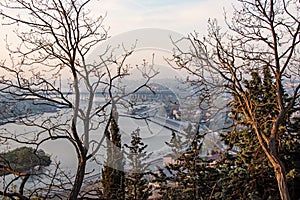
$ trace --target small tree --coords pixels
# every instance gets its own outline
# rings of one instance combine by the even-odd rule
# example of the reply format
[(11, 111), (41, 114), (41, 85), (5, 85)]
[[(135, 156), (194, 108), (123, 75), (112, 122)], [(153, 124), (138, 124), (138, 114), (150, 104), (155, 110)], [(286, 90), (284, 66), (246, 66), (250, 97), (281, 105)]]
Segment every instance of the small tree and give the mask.
[(0, 176), (11, 173), (30, 173), (31, 169), (33, 171), (35, 167), (41, 168), (41, 167), (45, 166), (49, 166), (51, 162), (50, 156), (45, 154), (45, 152), (41, 149), (37, 151), (35, 149), (28, 147), (21, 147), (10, 151), (3, 153), (0, 154), (0, 167), (1, 165), (0, 173), (1, 171)]
[[(159, 168), (157, 174), (153, 174), (155, 175), (155, 179), (154, 181), (158, 183), (157, 189), (160, 196), (160, 199), (180, 199), (181, 197), (181, 190), (180, 190), (175, 187), (174, 186), (174, 181), (175, 183), (173, 176), (177, 176), (175, 175), (177, 174), (174, 175), (172, 169), (172, 165), (168, 164), (162, 168)], [(175, 162), (176, 162), (178, 157), (176, 157), (180, 155), (183, 150), (183, 142), (181, 137), (174, 132), (172, 132), (172, 136), (170, 142), (166, 142), (166, 143), (172, 150), (172, 156)]]
[(152, 155), (146, 151), (147, 145), (142, 142), (142, 138), (140, 136), (140, 129), (136, 129), (136, 130), (132, 132), (130, 145), (126, 144), (125, 143), (125, 147), (130, 151), (127, 154), (129, 170), (126, 174), (125, 185), (126, 183), (126, 194), (125, 199), (132, 200), (147, 200), (149, 196), (153, 193), (151, 192), (152, 188), (149, 184), (149, 180), (147, 180), (146, 175), (149, 175), (149, 164), (146, 163), (147, 159)]
[(171, 142), (166, 144), (171, 147), (174, 154), (173, 162), (168, 164), (167, 165), (164, 170), (160, 168), (160, 173), (157, 175), (158, 179), (157, 179), (160, 184), (159, 190), (160, 188), (161, 199), (208, 199), (212, 197), (212, 193), (216, 191), (215, 187), (215, 183), (218, 179), (218, 171), (213, 167), (209, 167), (212, 160), (205, 158), (202, 154), (203, 148), (202, 150), (203, 140), (206, 134), (200, 134), (197, 130), (191, 139), (185, 142), (181, 142), (181, 139), (174, 132), (172, 135)]

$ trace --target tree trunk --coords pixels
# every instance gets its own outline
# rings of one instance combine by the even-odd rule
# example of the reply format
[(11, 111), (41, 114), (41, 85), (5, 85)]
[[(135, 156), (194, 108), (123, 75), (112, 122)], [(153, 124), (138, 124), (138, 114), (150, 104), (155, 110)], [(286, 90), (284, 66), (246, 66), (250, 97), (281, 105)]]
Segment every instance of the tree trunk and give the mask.
[(276, 137), (271, 137), (278, 135), (278, 129), (273, 129), (271, 135), (268, 142), (267, 155), (274, 169), (275, 176), (277, 181), (279, 192), (280, 192), (281, 200), (290, 200), (289, 192), (286, 179), (286, 174), (284, 165), (280, 159), (277, 152), (278, 145), (277, 144)]
[(277, 180), (279, 192), (280, 192), (281, 200), (290, 200), (290, 198), (287, 183), (285, 175), (285, 171), (283, 166), (280, 164), (275, 164), (277, 165), (273, 165), (275, 173), (276, 178)]
[(77, 199), (79, 193), (84, 179), (86, 164), (86, 157), (84, 153), (84, 156), (80, 158), (79, 159), (76, 173), (76, 177), (74, 181), (74, 185), (73, 186), (70, 194), (68, 198), (68, 200), (73, 200)]
[(290, 200), (290, 197), (286, 179), (286, 174), (285, 169), (283, 164), (279, 158), (277, 154), (276, 149), (275, 141), (273, 141), (272, 138), (269, 142), (269, 148), (267, 149), (263, 148), (266, 154), (274, 169), (275, 176), (277, 181), (279, 192), (280, 192), (281, 200)]
[(281, 200), (290, 200), (290, 197), (286, 179), (286, 175), (284, 166), (283, 164), (277, 156), (272, 151), (269, 151), (264, 148), (263, 149), (266, 154), (274, 169), (274, 171), (278, 186), (278, 189), (280, 193)]
[[(290, 197), (286, 179), (286, 174), (284, 166), (277, 154), (277, 148), (276, 141), (274, 137), (270, 138), (269, 139), (267, 143), (264, 142), (262, 138), (263, 133), (262, 135), (258, 130), (257, 126), (254, 126), (257, 137), (262, 148), (269, 161), (272, 165), (274, 169), (274, 171), (278, 186), (278, 189), (280, 193), (281, 200), (290, 200)], [(275, 135), (277, 134), (271, 133), (271, 135)]]

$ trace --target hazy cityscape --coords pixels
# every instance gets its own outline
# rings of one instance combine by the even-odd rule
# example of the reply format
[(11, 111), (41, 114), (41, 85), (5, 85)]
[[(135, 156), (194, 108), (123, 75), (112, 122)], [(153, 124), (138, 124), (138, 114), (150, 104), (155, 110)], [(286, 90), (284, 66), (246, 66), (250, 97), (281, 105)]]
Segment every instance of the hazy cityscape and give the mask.
[(217, 0), (207, 1), (140, 1), (48, 0), (2, 0), (0, 4), (1, 27), (0, 90), (0, 199), (7, 200), (51, 199), (86, 200), (94, 199), (105, 200), (211, 200), (215, 199), (295, 200), (300, 199), (300, 109), (300, 73), (299, 69), (300, 21), (300, 3), (295, 0), (270, 1), (264, 0), (232, 0), (223, 2), (222, 8)]

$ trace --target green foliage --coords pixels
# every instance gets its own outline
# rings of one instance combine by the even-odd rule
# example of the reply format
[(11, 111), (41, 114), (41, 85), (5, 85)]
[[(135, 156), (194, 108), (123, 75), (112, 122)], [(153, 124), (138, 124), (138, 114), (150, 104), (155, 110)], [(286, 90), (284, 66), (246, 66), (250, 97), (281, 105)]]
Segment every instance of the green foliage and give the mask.
[(125, 144), (125, 147), (129, 149), (128, 156), (127, 156), (129, 161), (128, 163), (130, 168), (128, 173), (126, 174), (125, 181), (126, 192), (125, 199), (132, 200), (147, 200), (151, 193), (152, 188), (149, 184), (149, 182), (146, 178), (146, 175), (149, 174), (148, 167), (150, 165), (145, 162), (152, 154), (147, 153), (146, 149), (148, 145), (146, 145), (142, 142), (142, 138), (140, 136), (140, 130), (138, 129), (131, 134), (131, 144), (129, 145)]
[[(49, 155), (48, 155), (42, 150), (41, 149), (36, 151), (36, 150), (30, 147), (22, 147), (0, 154), (0, 161), (1, 165), (10, 168), (15, 171), (18, 172), (27, 172), (31, 170), (35, 167), (49, 166), (51, 164), (51, 160)], [(0, 175), (9, 174), (9, 172), (5, 170), (1, 169), (1, 173)]]
[(199, 133), (195, 133), (188, 144), (189, 144), (186, 149), (182, 149), (186, 144), (182, 143), (180, 138), (173, 132), (171, 142), (167, 143), (172, 149), (174, 157), (173, 158), (173, 162), (168, 164), (164, 169), (160, 169), (157, 177), (157, 181), (159, 184), (159, 188), (161, 196), (161, 199), (196, 199), (194, 200), (203, 199), (209, 199), (212, 193), (216, 192), (216, 183), (218, 179), (218, 172), (216, 168), (212, 166), (212, 161), (202, 156), (201, 157), (203, 141), (204, 136)]
[[(286, 125), (286, 130), (288, 134), (284, 135), (284, 137), (281, 141), (281, 144), (282, 150), (279, 154), (283, 157), (283, 161), (284, 163), (286, 168), (287, 178), (289, 188), (292, 200), (293, 199), (300, 199), (300, 195), (299, 191), (300, 185), (300, 117), (296, 115), (297, 116), (290, 115)], [(291, 112), (292, 113), (299, 109), (300, 103), (297, 108), (296, 106)]]
[[(239, 102), (237, 97), (233, 94), (234, 100), (232, 111), (232, 120), (234, 123), (234, 129), (223, 136), (223, 141), (233, 149), (238, 149), (235, 156), (231, 156), (227, 157), (226, 164), (219, 166), (223, 176), (220, 180), (220, 185), (223, 197), (234, 199), (280, 199), (276, 179), (274, 175), (273, 168), (269, 163), (267, 158), (262, 149), (256, 136), (254, 131), (243, 114), (242, 107), (243, 102)], [(251, 71), (251, 81), (245, 80), (244, 83), (248, 97), (252, 103), (251, 108), (255, 116), (260, 130), (267, 136), (270, 134), (273, 120), (278, 114), (277, 96), (276, 95), (274, 79), (270, 73), (270, 69), (266, 67), (262, 71), (263, 76), (259, 75), (259, 71)], [(299, 163), (296, 159), (299, 154), (299, 141), (298, 134), (292, 134), (288, 129), (292, 128), (289, 118), (285, 118), (281, 126), (278, 140), (279, 144), (279, 154), (285, 165), (288, 173), (288, 183), (298, 187), (299, 181), (296, 177), (299, 177)], [(289, 101), (288, 96), (282, 88), (281, 91), (285, 102)], [(291, 191), (291, 196), (295, 195), (295, 192)]]

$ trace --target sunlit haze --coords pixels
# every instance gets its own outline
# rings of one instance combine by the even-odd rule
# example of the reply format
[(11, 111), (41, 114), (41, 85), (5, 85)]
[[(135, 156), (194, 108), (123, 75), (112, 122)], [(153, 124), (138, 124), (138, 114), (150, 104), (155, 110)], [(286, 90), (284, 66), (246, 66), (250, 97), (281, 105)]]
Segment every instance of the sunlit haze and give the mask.
[[(93, 11), (91, 15), (106, 15), (103, 26), (108, 30), (108, 33), (111, 39), (105, 43), (115, 42), (115, 38), (121, 35), (122, 40), (118, 39), (118, 43), (126, 43), (133, 42), (137, 39), (134, 31), (142, 29), (153, 29), (157, 30), (161, 29), (173, 32), (178, 36), (185, 36), (190, 33), (195, 31), (202, 35), (206, 34), (207, 22), (209, 18), (215, 18), (219, 21), (221, 25), (224, 17), (224, 10), (231, 10), (232, 8), (233, 0), (189, 0), (185, 1), (173, 0), (167, 0), (163, 1), (155, 0), (151, 1), (141, 0), (93, 0), (90, 5), (90, 9)], [(151, 55), (155, 54), (155, 64), (162, 66), (167, 66), (167, 63), (161, 58), (167, 58), (172, 56), (171, 49), (164, 48), (164, 44), (160, 46), (156, 44), (151, 45), (148, 44), (141, 47), (139, 45), (144, 42), (141, 40), (150, 40), (151, 38), (142, 35), (143, 39), (138, 38), (137, 48), (148, 49), (144, 51), (144, 55), (141, 51), (129, 59), (133, 65), (140, 64), (143, 59), (148, 59)], [(3, 26), (1, 22), (0, 43), (1, 47), (0, 60), (9, 60), (8, 53), (5, 49), (6, 44), (5, 40), (6, 36), (8, 40), (8, 44), (14, 46), (18, 44), (13, 32), (17, 27), (7, 26)], [(161, 38), (170, 46), (171, 42), (170, 42), (168, 33), (164, 33), (165, 38)], [(156, 40), (162, 36), (158, 35), (151, 35)], [(166, 74), (166, 69), (161, 69), (161, 75)], [(133, 32), (134, 33), (128, 36), (127, 32)], [(96, 48), (103, 45), (104, 44), (99, 44)], [(154, 51), (149, 51), (150, 47)]]

